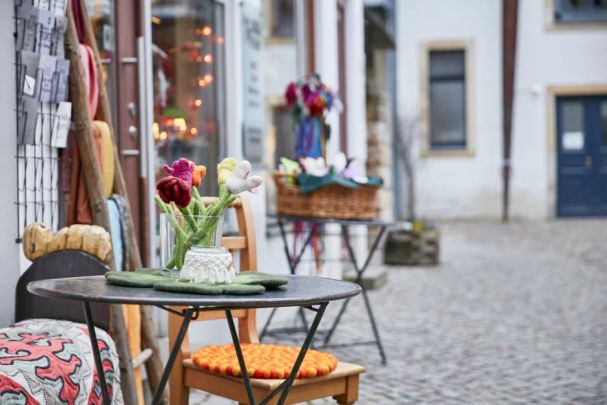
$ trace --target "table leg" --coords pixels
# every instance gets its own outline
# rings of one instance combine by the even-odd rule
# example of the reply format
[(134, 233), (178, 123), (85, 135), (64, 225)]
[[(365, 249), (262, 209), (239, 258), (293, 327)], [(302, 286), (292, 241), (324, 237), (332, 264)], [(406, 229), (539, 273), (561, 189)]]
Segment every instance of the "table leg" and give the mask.
[(86, 321), (88, 329), (96, 368), (100, 384), (102, 397), (104, 405), (110, 405), (111, 403), (104, 372), (97, 340), (96, 333), (89, 302), (84, 300), (83, 307)]
[(152, 405), (159, 404), (162, 400), (162, 396), (176, 358), (181, 348), (181, 345), (186, 334), (191, 320), (197, 317), (198, 312), (198, 308), (190, 307), (185, 310), (182, 313), (183, 318), (181, 326), (162, 374), (161, 378), (152, 401)]
[[(259, 402), (259, 405), (265, 405), (280, 392), (281, 394), (278, 401), (278, 405), (283, 405), (286, 400), (290, 388), (296, 377), (322, 318), (328, 303), (322, 303), (318, 309), (308, 307), (316, 312), (316, 314), (291, 371), (288, 377), (275, 389), (266, 396), (263, 400)], [(247, 372), (246, 365), (232, 316), (231, 311), (226, 309), (226, 316), (237, 356), (250, 405), (256, 404), (252, 386)]]
[[(285, 229), (283, 220), (279, 218), (278, 223), (285, 254), (288, 261), (289, 269), (291, 274), (295, 276), (297, 267), (299, 264), (307, 247), (312, 239), (314, 229), (312, 226), (301, 248), (297, 251), (292, 252), (289, 250), (288, 243), (287, 234)], [(277, 309), (278, 308), (273, 308), (271, 313), (262, 330), (259, 337), (261, 341), (267, 333), (270, 325)], [(308, 324), (304, 314), (300, 307), (299, 314), (306, 332), (308, 329)]]
[[(372, 245), (371, 249), (361, 269), (358, 264), (355, 253), (350, 241), (348, 229), (346, 225), (342, 225), (342, 233), (348, 252), (350, 260), (357, 274), (355, 282), (361, 286), (363, 299), (365, 304), (366, 310), (370, 320), (376, 344), (380, 353), (382, 364), (386, 364), (386, 358), (379, 332), (368, 296), (366, 288), (362, 280), (363, 275), (368, 267), (373, 256), (387, 227), (382, 226)], [(346, 309), (350, 299), (348, 299), (343, 303), (342, 307), (325, 338), (324, 345), (327, 346), (342, 316)]]

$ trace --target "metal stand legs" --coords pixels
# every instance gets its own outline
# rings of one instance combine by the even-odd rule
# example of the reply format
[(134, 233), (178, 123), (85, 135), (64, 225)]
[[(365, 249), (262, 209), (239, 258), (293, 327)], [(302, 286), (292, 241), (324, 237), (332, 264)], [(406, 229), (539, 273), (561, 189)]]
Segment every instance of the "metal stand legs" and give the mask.
[[(347, 249), (349, 258), (356, 273), (356, 278), (355, 282), (361, 286), (366, 311), (370, 321), (374, 337), (374, 340), (369, 342), (358, 342), (347, 344), (339, 344), (331, 345), (332, 347), (358, 345), (359, 344), (376, 344), (383, 364), (385, 365), (387, 361), (377, 325), (367, 292), (366, 287), (362, 280), (363, 276), (371, 261), (387, 228), (385, 225), (379, 225), (380, 229), (372, 244), (371, 248), (362, 266), (359, 266), (350, 238), (348, 225), (342, 223), (341, 228), (341, 233)], [(291, 274), (295, 274), (298, 266), (305, 251), (311, 240), (313, 234), (314, 228), (312, 227), (299, 251), (295, 252), (291, 252), (288, 247), (288, 242), (283, 220), (279, 218), (278, 223), (284, 247), (285, 253), (289, 263)], [(324, 347), (328, 346), (330, 340), (348, 306), (350, 299), (346, 299), (343, 304), (331, 327), (324, 336)], [(260, 335), (260, 340), (267, 334), (272, 333), (268, 330), (277, 308), (274, 308), (264, 326)], [(302, 308), (299, 308), (298, 314), (302, 321), (303, 325), (303, 330), (308, 331), (306, 319)], [(293, 328), (275, 329), (275, 333), (293, 331)], [(297, 328), (296, 331), (301, 331), (301, 328)]]
[[(290, 388), (298, 373), (300, 367), (305, 357), (307, 351), (317, 330), (328, 303), (321, 303), (319, 308), (307, 307), (305, 308), (315, 311), (316, 314), (292, 369), (286, 380), (282, 383), (265, 398), (258, 403), (258, 405), (265, 405), (279, 393), (281, 394), (278, 401), (278, 405), (282, 405), (286, 400)], [(257, 405), (252, 386), (247, 372), (246, 365), (234, 323), (231, 311), (225, 310), (230, 332), (241, 370), (250, 405)]]
[[(164, 369), (158, 386), (153, 398), (152, 405), (160, 404), (162, 394), (167, 383), (174, 363), (188, 328), (190, 321), (198, 317), (199, 309), (191, 307), (181, 312), (176, 313), (184, 317), (179, 332)], [(99, 377), (103, 400), (103, 405), (110, 405), (111, 403), (101, 360), (99, 349), (89, 303), (83, 302), (84, 311), (92, 347), (97, 373)], [(163, 309), (173, 311), (168, 308), (160, 307)]]
[(102, 396), (104, 405), (109, 405), (111, 404), (102, 363), (99, 349), (97, 340), (96, 333), (89, 303), (86, 300), (83, 304), (84, 311), (92, 347), (95, 364), (98, 376), (100, 383)]
[[(377, 345), (383, 364), (387, 363), (385, 354), (372, 308), (368, 297), (366, 288), (362, 280), (363, 275), (367, 268), (377, 248), (386, 228), (382, 226), (373, 243), (370, 251), (362, 267), (359, 267), (353, 248), (351, 244), (347, 225), (342, 226), (342, 232), (349, 255), (350, 260), (357, 275), (355, 282), (361, 286), (362, 290), (362, 294), (366, 309), (372, 328), (375, 340), (371, 342)], [(331, 327), (325, 336), (324, 342), (324, 346), (327, 346), (351, 299), (346, 299), (343, 304)]]

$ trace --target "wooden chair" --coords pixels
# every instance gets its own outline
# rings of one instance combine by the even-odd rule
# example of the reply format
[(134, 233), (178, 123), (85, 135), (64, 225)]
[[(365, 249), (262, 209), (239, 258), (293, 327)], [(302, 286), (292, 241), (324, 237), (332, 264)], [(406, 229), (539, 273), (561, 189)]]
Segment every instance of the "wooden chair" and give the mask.
[[(194, 388), (237, 401), (242, 405), (248, 402), (246, 390), (242, 378), (226, 376), (210, 372), (199, 367), (192, 362), (188, 335), (186, 334), (170, 376), (170, 404), (175, 405), (187, 405), (189, 400), (189, 389)], [(290, 404), (332, 396), (340, 405), (353, 404), (358, 398), (359, 375), (364, 371), (363, 366), (339, 362), (336, 369), (328, 375), (312, 378), (295, 380), (285, 403)], [(256, 245), (253, 219), (250, 207), (247, 201), (241, 198), (232, 205), (236, 212), (238, 227), (238, 236), (223, 237), (222, 245), (232, 250), (240, 250), (240, 271), (257, 271)], [(241, 343), (259, 343), (256, 325), (256, 314), (255, 309), (232, 310), (232, 316), (238, 319), (238, 335)], [(256, 401), (260, 401), (285, 380), (279, 379), (251, 379)], [(182, 321), (180, 316), (169, 313), (169, 347), (173, 346)], [(224, 311), (202, 311), (196, 321), (226, 318)], [(278, 400), (277, 395), (268, 404), (276, 404)], [(210, 201), (204, 198), (205, 204)]]

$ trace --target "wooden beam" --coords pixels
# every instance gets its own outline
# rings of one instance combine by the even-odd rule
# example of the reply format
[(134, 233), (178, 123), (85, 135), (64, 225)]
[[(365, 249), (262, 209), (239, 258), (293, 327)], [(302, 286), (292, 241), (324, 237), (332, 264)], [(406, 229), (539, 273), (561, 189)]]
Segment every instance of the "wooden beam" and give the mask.
[[(141, 316), (141, 339), (142, 349), (152, 349), (152, 354), (145, 364), (150, 390), (154, 393), (159, 384), (163, 369), (158, 344), (155, 335), (155, 327), (151, 309), (146, 306), (140, 306)], [(116, 135), (113, 125), (111, 110), (103, 75), (98, 74), (99, 100), (97, 117), (107, 123), (114, 138), (114, 146), (113, 150), (115, 167), (114, 186), (114, 192), (123, 196), (127, 197), (128, 191), (116, 145)], [(126, 197), (128, 212), (127, 216), (129, 231), (128, 237), (129, 257), (129, 269), (132, 271), (142, 266), (138, 242), (134, 230), (134, 225), (128, 200)], [(101, 59), (91, 24), (88, 20), (85, 26), (85, 42), (93, 51), (98, 72), (102, 72)], [(80, 2), (81, 9), (86, 10), (86, 3), (82, 0), (74, 0)], [(163, 396), (163, 402), (168, 403), (168, 388)]]
[[(70, 60), (70, 76), (69, 85), (72, 104), (72, 116), (76, 127), (75, 134), (83, 171), (94, 223), (109, 231), (109, 216), (103, 191), (100, 166), (93, 139), (88, 101), (88, 93), (84, 70), (81, 58), (79, 42), (75, 27), (75, 22), (72, 8), (68, 7), (67, 15), (68, 21), (65, 40), (66, 57)], [(123, 311), (121, 305), (111, 305), (110, 310), (110, 320), (112, 327), (112, 335), (115, 340), (120, 364), (121, 380), (124, 401), (128, 405), (134, 405), (138, 404), (136, 388)], [(110, 260), (110, 266), (114, 269), (114, 261)]]

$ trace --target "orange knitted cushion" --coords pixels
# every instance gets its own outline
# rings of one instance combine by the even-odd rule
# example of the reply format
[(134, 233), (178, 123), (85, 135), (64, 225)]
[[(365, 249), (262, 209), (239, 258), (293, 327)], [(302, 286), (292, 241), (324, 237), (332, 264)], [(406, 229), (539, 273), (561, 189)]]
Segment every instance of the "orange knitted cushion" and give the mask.
[[(241, 344), (242, 350), (249, 376), (253, 378), (278, 379), (287, 378), (293, 366), (299, 352), (301, 348), (281, 345), (263, 344)], [(201, 368), (220, 374), (234, 376), (242, 376), (240, 367), (232, 344), (206, 346), (196, 351), (192, 356), (193, 362)], [(335, 369), (337, 365), (337, 359), (331, 354), (309, 349), (299, 370), (297, 378), (309, 378), (327, 374)]]

